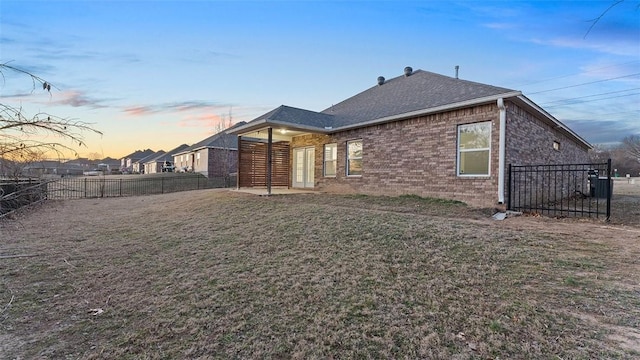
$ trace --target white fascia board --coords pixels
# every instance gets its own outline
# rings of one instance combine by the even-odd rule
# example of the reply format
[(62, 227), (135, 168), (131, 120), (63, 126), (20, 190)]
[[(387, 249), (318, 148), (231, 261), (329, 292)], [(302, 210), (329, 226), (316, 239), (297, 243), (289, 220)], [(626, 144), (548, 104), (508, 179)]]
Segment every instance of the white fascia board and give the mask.
[(314, 126), (296, 124), (278, 121), (269, 121), (269, 124), (274, 125), (270, 127), (282, 127), (288, 130), (297, 131), (302, 131), (304, 132), (325, 134), (329, 131), (327, 129)]
[(588, 149), (592, 149), (593, 147), (592, 145), (572, 130), (564, 125), (564, 124), (549, 113), (538, 105), (523, 95), (519, 95), (517, 98), (528, 106), (537, 111), (553, 123), (556, 127), (561, 129), (577, 140), (585, 145)]
[(381, 118), (359, 123), (336, 128), (332, 129), (328, 132), (333, 133), (341, 131), (384, 123), (437, 113), (488, 103), (495, 103), (500, 97), (505, 99), (522, 95), (521, 91), (513, 91), (507, 93), (499, 94), (450, 104), (399, 114)]
[(283, 128), (288, 130), (297, 131), (301, 131), (303, 132), (325, 134), (329, 132), (329, 130), (322, 128), (311, 126), (272, 120), (263, 119), (234, 129), (226, 134), (234, 134), (240, 136), (252, 133), (256, 131), (269, 128)]

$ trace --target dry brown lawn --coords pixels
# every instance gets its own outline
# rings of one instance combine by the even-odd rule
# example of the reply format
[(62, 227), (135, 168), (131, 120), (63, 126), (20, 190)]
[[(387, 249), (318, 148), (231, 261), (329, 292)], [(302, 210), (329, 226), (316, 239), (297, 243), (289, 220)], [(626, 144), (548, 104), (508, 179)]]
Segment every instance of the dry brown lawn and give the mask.
[[(542, 358), (556, 359), (637, 358), (640, 354), (640, 218), (637, 214), (640, 194), (617, 185), (613, 222), (521, 216), (499, 221), (490, 220), (491, 210), (469, 208), (463, 204), (410, 197), (379, 197), (312, 194), (263, 197), (222, 190), (206, 190), (142, 197), (51, 201), (0, 225), (0, 359), (34, 359), (289, 358), (398, 358), (497, 359)], [(615, 215), (624, 208), (626, 218)]]

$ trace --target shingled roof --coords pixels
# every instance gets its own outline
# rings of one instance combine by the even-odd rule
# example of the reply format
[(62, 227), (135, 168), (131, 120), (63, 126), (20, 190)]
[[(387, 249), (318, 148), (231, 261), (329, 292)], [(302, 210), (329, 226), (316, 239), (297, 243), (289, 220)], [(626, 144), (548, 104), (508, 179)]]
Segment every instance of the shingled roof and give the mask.
[(318, 127), (320, 128), (331, 127), (333, 126), (334, 116), (330, 114), (325, 114), (303, 109), (282, 105), (281, 106), (251, 121), (261, 121), (285, 123), (298, 125)]
[(227, 132), (246, 124), (247, 122), (241, 121), (222, 132), (217, 133), (206, 138), (196, 143), (173, 154), (174, 155), (184, 154), (201, 149), (206, 148), (219, 148), (235, 150), (237, 149), (237, 135), (228, 134)]
[(377, 85), (326, 109), (321, 113), (333, 115), (332, 127), (337, 128), (361, 123), (392, 116), (474, 100), (515, 92), (515, 90), (478, 83), (446, 76), (422, 70), (417, 70), (408, 75), (404, 75), (385, 81), (381, 85)]
[(150, 159), (148, 159), (143, 163), (158, 162), (173, 161), (173, 155), (187, 148), (188, 146), (187, 144), (183, 144), (165, 153), (159, 155)]
[(258, 133), (264, 128), (285, 127), (301, 133), (307, 132), (329, 134), (356, 128), (446, 111), (495, 102), (501, 98), (516, 102), (527, 110), (540, 114), (543, 121), (559, 129), (570, 137), (590, 148), (591, 145), (549, 113), (527, 98), (519, 91), (446, 76), (422, 70), (413, 71), (407, 66), (405, 74), (386, 81), (382, 77), (378, 78), (378, 84), (320, 112), (316, 112), (283, 105), (235, 129), (227, 131), (232, 134), (245, 134)]
[(134, 162), (138, 160), (146, 157), (155, 153), (156, 152), (150, 149), (145, 149), (147, 150), (137, 150), (134, 152), (121, 158), (122, 159), (126, 159), (130, 158)]
[[(243, 130), (259, 126), (260, 124), (289, 125), (300, 128), (316, 129), (320, 132), (330, 132), (345, 128), (355, 127), (391, 117), (422, 111), (472, 102), (493, 101), (498, 97), (504, 96), (508, 97), (521, 95), (519, 91), (450, 77), (422, 70), (416, 70), (389, 80), (385, 81), (320, 112), (301, 109), (283, 105), (251, 121), (238, 130)], [(238, 133), (242, 131), (228, 131)]]

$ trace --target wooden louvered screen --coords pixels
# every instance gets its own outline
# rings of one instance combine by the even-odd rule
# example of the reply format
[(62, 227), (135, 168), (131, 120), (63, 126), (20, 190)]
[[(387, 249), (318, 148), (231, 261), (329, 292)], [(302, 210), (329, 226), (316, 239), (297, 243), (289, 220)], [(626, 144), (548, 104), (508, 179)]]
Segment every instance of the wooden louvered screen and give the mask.
[[(255, 187), (266, 186), (267, 159), (267, 143), (241, 140), (240, 148), (239, 187)], [(289, 186), (289, 144), (286, 142), (277, 142), (272, 144), (272, 186)]]

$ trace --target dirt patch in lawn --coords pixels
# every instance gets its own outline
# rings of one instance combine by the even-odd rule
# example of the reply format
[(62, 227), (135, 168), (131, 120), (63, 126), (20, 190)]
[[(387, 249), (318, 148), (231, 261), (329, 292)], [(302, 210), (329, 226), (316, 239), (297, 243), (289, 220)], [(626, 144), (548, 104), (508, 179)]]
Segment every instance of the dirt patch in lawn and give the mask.
[(493, 209), (474, 209), (459, 203), (412, 197), (343, 196), (318, 194), (262, 197), (215, 189), (144, 197), (50, 202), (0, 227), (0, 358), (353, 358), (633, 358), (639, 356), (637, 330), (640, 326), (640, 227), (590, 220), (517, 217), (499, 221), (489, 219)]

